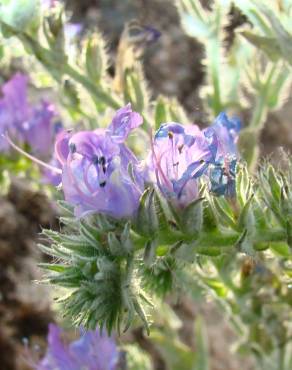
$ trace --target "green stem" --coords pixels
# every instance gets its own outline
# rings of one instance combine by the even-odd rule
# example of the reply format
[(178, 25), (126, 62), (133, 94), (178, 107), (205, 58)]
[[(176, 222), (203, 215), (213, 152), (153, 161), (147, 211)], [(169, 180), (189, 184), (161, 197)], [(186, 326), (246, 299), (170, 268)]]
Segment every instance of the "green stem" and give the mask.
[(255, 109), (254, 109), (249, 127), (255, 129), (255, 133), (258, 135), (264, 125), (268, 110), (266, 104), (266, 97), (262, 95), (261, 95), (257, 98), (256, 102)]
[(276, 69), (277, 65), (273, 64), (269, 71), (268, 76), (265, 82), (261, 87), (256, 102), (249, 127), (252, 131), (254, 135), (254, 140), (250, 141), (250, 146), (248, 155), (249, 161), (249, 168), (253, 169), (257, 162), (259, 154), (258, 143), (261, 132), (264, 127), (268, 112), (267, 97), (269, 95), (269, 91), (272, 86), (272, 80), (274, 76)]
[(206, 57), (209, 62), (209, 74), (212, 86), (213, 86), (212, 107), (215, 116), (219, 114), (223, 107), (222, 108), (220, 89), (220, 72), (219, 68), (220, 58), (220, 45), (217, 38), (218, 36), (217, 34), (213, 36), (213, 39), (209, 40), (206, 46)]
[(285, 347), (286, 346), (283, 345), (279, 346), (278, 353), (278, 364), (279, 368), (277, 369), (281, 370), (285, 370)]
[(117, 109), (121, 107), (122, 103), (114, 99), (111, 95), (104, 91), (89, 80), (88, 78), (81, 74), (71, 66), (67, 63), (64, 67), (64, 72), (67, 74), (76, 81), (83, 85), (88, 91), (95, 99), (97, 102), (101, 101), (114, 109)]

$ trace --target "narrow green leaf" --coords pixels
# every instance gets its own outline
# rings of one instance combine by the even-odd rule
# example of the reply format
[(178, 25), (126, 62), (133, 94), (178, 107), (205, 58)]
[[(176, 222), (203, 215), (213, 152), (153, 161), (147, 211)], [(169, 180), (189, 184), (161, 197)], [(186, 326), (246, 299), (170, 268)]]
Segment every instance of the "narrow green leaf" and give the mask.
[(269, 37), (259, 36), (249, 31), (242, 31), (240, 34), (257, 48), (261, 49), (270, 59), (274, 62), (278, 61), (281, 56), (281, 49), (279, 45), (278, 40), (275, 38)]
[(208, 342), (207, 333), (204, 322), (202, 317), (198, 316), (195, 322), (195, 332), (196, 346), (195, 361), (192, 367), (192, 370), (209, 370), (209, 357)]

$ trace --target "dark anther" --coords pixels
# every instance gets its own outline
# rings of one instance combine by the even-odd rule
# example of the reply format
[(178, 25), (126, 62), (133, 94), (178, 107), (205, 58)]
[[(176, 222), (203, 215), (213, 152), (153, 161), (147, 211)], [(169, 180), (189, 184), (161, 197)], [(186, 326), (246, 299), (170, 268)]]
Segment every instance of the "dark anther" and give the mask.
[(103, 173), (105, 174), (106, 172), (106, 167), (104, 166), (102, 166)]
[(206, 163), (205, 162), (202, 158), (200, 161), (200, 164)]
[(69, 149), (71, 153), (75, 153), (76, 151), (76, 145), (74, 143), (70, 143), (69, 145)]
[(177, 162), (173, 164), (173, 167), (175, 167), (179, 165), (179, 162)]
[(105, 187), (106, 183), (106, 181), (101, 182), (99, 183), (100, 187), (103, 187), (101, 188)]
[(173, 136), (173, 132), (169, 131), (168, 133), (168, 137), (171, 139), (172, 139), (174, 135)]
[(183, 153), (182, 152), (182, 150), (184, 146), (184, 144), (183, 144), (179, 146), (178, 147), (179, 154)]
[(105, 166), (106, 160), (104, 156), (101, 156), (99, 159), (99, 164), (102, 164), (100, 165)]

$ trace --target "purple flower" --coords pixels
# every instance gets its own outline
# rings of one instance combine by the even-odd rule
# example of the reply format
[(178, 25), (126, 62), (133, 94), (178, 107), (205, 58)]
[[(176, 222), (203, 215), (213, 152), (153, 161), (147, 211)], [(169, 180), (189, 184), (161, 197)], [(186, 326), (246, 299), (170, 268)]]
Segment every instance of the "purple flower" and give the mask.
[(76, 215), (81, 216), (89, 212), (97, 212), (104, 213), (116, 218), (132, 217), (137, 209), (144, 184), (139, 168), (139, 162), (135, 156), (123, 142), (127, 137), (131, 130), (141, 124), (141, 117), (131, 111), (130, 105), (119, 110), (108, 129), (98, 129), (94, 131), (85, 131), (72, 134), (68, 142), (66, 137), (59, 138), (56, 143), (56, 156), (62, 166), (62, 186), (66, 200), (75, 206)]
[(64, 27), (64, 32), (66, 40), (70, 43), (82, 32), (83, 26), (81, 23), (66, 23)]
[(46, 158), (51, 155), (55, 136), (55, 129), (52, 120), (55, 115), (54, 107), (50, 104), (46, 102), (42, 102), (41, 106), (33, 109), (33, 112), (29, 120), (23, 123), (22, 128), (23, 136), (25, 140), (30, 146), (34, 154)]
[(124, 107), (118, 110), (111, 123), (108, 128), (108, 131), (112, 138), (116, 143), (123, 143), (127, 138), (130, 132), (142, 124), (143, 120), (140, 114), (133, 112), (131, 108), (131, 104), (129, 104)]
[(235, 196), (235, 182), (236, 166), (238, 155), (236, 144), (241, 125), (240, 120), (236, 117), (229, 119), (223, 111), (218, 116), (210, 127), (204, 130), (204, 134), (209, 141), (213, 157), (209, 169), (209, 177), (211, 186), (210, 191), (218, 196), (223, 195), (230, 197)]
[(151, 43), (156, 41), (160, 38), (161, 34), (162, 33), (153, 27), (149, 26), (143, 26), (144, 30), (147, 35), (147, 42)]
[(143, 42), (145, 45), (150, 44), (158, 40), (161, 35), (160, 31), (159, 31), (153, 27), (146, 25), (141, 25), (134, 21), (130, 25), (129, 29), (128, 30), (129, 37), (133, 39), (133, 41), (139, 41), (139, 43)]
[(2, 86), (3, 99), (1, 101), (5, 103), (7, 112), (10, 114), (10, 119), (13, 125), (17, 126), (21, 126), (23, 122), (29, 119), (31, 112), (31, 108), (28, 102), (27, 97), (28, 77), (20, 73), (16, 73), (11, 79)]
[(9, 114), (5, 108), (5, 103), (2, 101), (0, 101), (0, 152), (7, 152), (9, 149), (9, 143), (4, 139), (4, 135), (5, 135), (8, 129), (8, 122), (10, 118)]
[(198, 188), (197, 179), (204, 174), (207, 169), (212, 156), (209, 148), (209, 144), (205, 137), (197, 126), (183, 126), (177, 123), (167, 123), (162, 125), (155, 135), (150, 161), (150, 166), (156, 177), (157, 184), (162, 193), (176, 206), (182, 208), (198, 197)]
[[(38, 107), (34, 107), (30, 105), (27, 98), (28, 82), (28, 77), (18, 72), (7, 82), (2, 87), (3, 96), (0, 100), (0, 134), (8, 133), (9, 137), (21, 144), (28, 143), (32, 152), (45, 158), (50, 157), (54, 138), (54, 133), (53, 119), (55, 115), (54, 110), (51, 104), (44, 102)], [(2, 138), (0, 140), (0, 150), (8, 150), (7, 142)]]
[[(16, 141), (23, 142), (24, 138), (22, 136), (22, 125), (29, 120), (31, 112), (31, 108), (28, 103), (27, 98), (27, 86), (28, 80), (27, 76), (17, 73), (7, 82), (2, 86), (2, 92), (3, 96), (0, 100), (0, 133), (4, 135), (7, 131)], [(8, 148), (7, 144), (4, 139), (1, 139), (0, 148), (7, 150)]]
[(229, 119), (227, 115), (222, 111), (216, 118), (213, 124), (208, 128), (204, 130), (204, 135), (211, 141), (216, 142), (216, 147), (213, 152), (214, 156), (214, 160), (217, 162), (222, 160), (227, 157), (237, 157), (237, 149), (236, 145), (238, 138), (238, 136), (241, 126), (240, 120), (236, 117)]
[(99, 330), (93, 331), (88, 331), (82, 334), (79, 339), (67, 345), (61, 339), (62, 330), (57, 326), (53, 324), (50, 324), (48, 338), (48, 348), (45, 356), (34, 369), (39, 370), (78, 370), (82, 369), (87, 370), (116, 370), (119, 357), (119, 353), (117, 350), (113, 337), (109, 337), (104, 333), (101, 334)]

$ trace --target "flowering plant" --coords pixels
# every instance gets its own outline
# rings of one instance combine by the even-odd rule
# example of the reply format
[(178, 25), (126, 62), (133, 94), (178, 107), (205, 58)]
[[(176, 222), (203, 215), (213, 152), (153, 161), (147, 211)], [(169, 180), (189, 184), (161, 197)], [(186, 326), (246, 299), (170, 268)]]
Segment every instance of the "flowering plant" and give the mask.
[[(271, 69), (264, 81), (250, 80), (256, 92), (256, 107), (252, 112), (251, 126), (241, 129), (240, 120), (223, 112), (234, 108), (235, 84), (239, 77), (237, 67), (229, 64), (225, 72), (232, 72), (232, 85), (226, 87), (227, 94), (223, 96), (220, 69), (220, 36), (228, 1), (216, 1), (213, 11), (206, 11), (192, 0), (182, 0), (179, 6), (187, 30), (190, 24), (201, 30), (207, 53), (208, 93), (204, 95), (215, 119), (205, 130), (191, 123), (178, 103), (163, 96), (151, 101), (143, 76), (143, 71), (138, 61), (142, 49), (159, 36), (151, 28), (131, 22), (123, 32), (118, 50), (116, 76), (111, 79), (106, 72), (108, 63), (100, 34), (86, 34), (81, 43), (86, 51), (76, 60), (77, 53), (67, 55), (68, 39), (65, 35), (64, 13), (54, 4), (37, 30), (20, 29), (12, 22), (1, 21), (4, 34), (15, 35), (46, 69), (61, 93), (61, 102), (71, 120), (73, 128), (55, 134), (51, 124), (53, 116), (47, 105), (34, 109), (28, 104), (24, 93), (26, 78), (17, 75), (13, 80), (12, 99), (9, 81), (3, 88), (4, 96), (1, 100), (0, 127), (14, 147), (27, 145), (34, 155), (49, 160), (52, 139), (55, 150), (47, 174), (63, 193), (65, 199), (60, 202), (60, 231), (43, 230), (44, 241), (39, 248), (53, 259), (39, 265), (45, 270), (44, 281), (64, 289), (68, 294), (59, 293), (60, 312), (71, 319), (74, 325), (95, 331), (97, 327), (110, 334), (114, 331), (120, 334), (141, 322), (148, 334), (155, 325), (152, 321), (153, 301), (184, 290), (191, 295), (195, 284), (223, 307), (240, 337), (239, 350), (255, 354), (261, 367), (281, 363), (281, 369), (289, 370), (291, 327), (289, 319), (291, 270), (290, 266), (292, 237), (292, 162), (288, 155), (285, 171), (276, 169), (266, 162), (252, 175), (243, 158), (252, 166), (256, 163), (257, 140), (268, 110), (276, 105), (288, 71), (266, 63)], [(279, 38), (279, 27), (270, 13), (265, 12)], [(63, 351), (70, 362), (75, 355), (70, 346)], [(250, 10), (241, 5), (253, 21), (258, 8)], [(278, 96), (273, 95), (273, 74), (274, 70)], [(7, 141), (0, 139), (4, 150), (8, 149)], [(54, 328), (54, 339), (58, 343), (58, 330)], [(212, 27), (212, 20), (216, 21), (216, 31)]]

